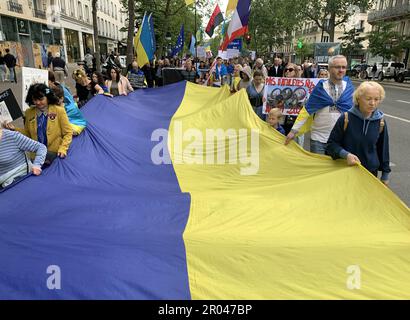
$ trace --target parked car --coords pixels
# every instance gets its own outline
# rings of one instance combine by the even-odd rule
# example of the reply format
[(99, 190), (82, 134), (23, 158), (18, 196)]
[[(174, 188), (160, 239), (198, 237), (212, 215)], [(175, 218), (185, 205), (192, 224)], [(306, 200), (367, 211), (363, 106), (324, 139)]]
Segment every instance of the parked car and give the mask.
[(397, 74), (395, 79), (396, 81), (401, 83), (405, 81), (406, 80), (410, 80), (410, 69), (401, 69)]
[(377, 64), (377, 70), (375, 75), (374, 76), (372, 71), (373, 65), (369, 65), (367, 69), (367, 78), (376, 78), (380, 81), (383, 81), (383, 79), (395, 79), (398, 73), (405, 68), (405, 64), (398, 62), (394, 62), (393, 61), (389, 62), (381, 63)]
[(360, 63), (362, 64), (356, 64), (352, 66), (350, 70), (348, 70), (348, 75), (354, 77), (362, 77), (364, 74), (364, 78), (368, 77), (367, 76), (367, 72), (366, 71), (369, 66), (369, 65), (365, 63)]

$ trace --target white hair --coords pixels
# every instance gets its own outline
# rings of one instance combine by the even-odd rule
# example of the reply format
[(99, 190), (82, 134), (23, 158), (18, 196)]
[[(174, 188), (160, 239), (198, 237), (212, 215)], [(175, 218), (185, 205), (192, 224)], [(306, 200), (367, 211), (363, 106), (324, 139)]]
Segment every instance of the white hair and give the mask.
[(332, 66), (333, 66), (335, 60), (338, 59), (345, 59), (347, 62), (347, 58), (343, 55), (335, 55), (337, 56), (333, 56), (329, 58), (328, 63), (329, 67)]

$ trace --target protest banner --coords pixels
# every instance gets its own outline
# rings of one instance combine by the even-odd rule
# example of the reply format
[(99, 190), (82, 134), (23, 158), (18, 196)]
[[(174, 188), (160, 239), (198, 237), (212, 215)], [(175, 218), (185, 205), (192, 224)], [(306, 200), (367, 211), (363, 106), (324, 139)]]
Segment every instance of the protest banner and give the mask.
[(11, 89), (7, 89), (7, 90), (1, 93), (0, 94), (0, 123), (6, 122), (7, 123), (11, 122), (23, 116), (22, 112), (17, 102)]
[(218, 57), (220, 57), (224, 60), (227, 60), (227, 51), (224, 51), (218, 50)]
[(230, 49), (228, 48), (226, 52), (226, 58), (229, 59), (235, 58), (240, 56), (240, 51), (237, 49)]
[(204, 46), (198, 46), (197, 49), (197, 57), (200, 58), (206, 58), (206, 47)]
[(25, 98), (26, 98), (29, 87), (33, 84), (38, 83), (43, 83), (47, 85), (48, 85), (48, 71), (46, 70), (31, 68), (26, 67), (22, 67), (22, 104), (23, 111), (27, 110), (30, 106), (25, 103)]
[(276, 107), (282, 110), (283, 115), (298, 115), (301, 109), (305, 104), (310, 94), (316, 85), (321, 79), (317, 78), (288, 78), (268, 77), (265, 82), (263, 113), (267, 115), (271, 109)]

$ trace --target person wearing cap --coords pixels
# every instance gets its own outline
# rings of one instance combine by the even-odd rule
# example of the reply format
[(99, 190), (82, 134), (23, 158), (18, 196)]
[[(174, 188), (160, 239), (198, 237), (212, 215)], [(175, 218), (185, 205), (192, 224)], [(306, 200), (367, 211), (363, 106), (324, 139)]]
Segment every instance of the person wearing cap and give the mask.
[(60, 57), (60, 53), (56, 52), (52, 61), (49, 67), (49, 70), (54, 72), (55, 77), (56, 81), (61, 84), (65, 85), (65, 79), (68, 75), (68, 70), (66, 62)]

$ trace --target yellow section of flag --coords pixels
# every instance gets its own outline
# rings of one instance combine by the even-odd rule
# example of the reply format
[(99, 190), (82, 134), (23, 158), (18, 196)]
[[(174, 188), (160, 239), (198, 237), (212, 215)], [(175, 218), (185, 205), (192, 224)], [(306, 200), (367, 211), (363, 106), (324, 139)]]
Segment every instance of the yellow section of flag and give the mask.
[(229, 0), (229, 1), (227, 5), (225, 16), (229, 15), (232, 12), (236, 9), (238, 2), (238, 0)]
[(187, 83), (183, 101), (171, 121), (168, 139), (169, 149), (181, 191), (190, 193), (191, 203), (189, 218), (183, 237), (185, 243), (191, 299), (225, 299), (230, 300), (253, 299), (410, 299), (410, 210), (395, 194), (362, 166), (348, 166), (345, 160), (334, 161), (330, 157), (307, 152), (294, 142), (287, 146), (283, 145), (286, 138), (257, 116), (249, 103), (246, 91), (242, 90), (231, 96), (227, 88), (217, 89)]

